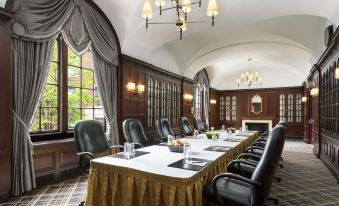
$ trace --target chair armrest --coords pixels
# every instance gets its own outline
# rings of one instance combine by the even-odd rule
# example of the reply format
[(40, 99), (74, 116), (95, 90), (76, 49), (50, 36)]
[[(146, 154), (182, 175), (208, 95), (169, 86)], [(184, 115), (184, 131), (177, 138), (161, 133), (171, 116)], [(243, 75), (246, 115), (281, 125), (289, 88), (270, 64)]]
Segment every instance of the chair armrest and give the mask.
[(249, 147), (248, 146), (247, 151), (248, 149), (255, 150), (255, 149), (263, 151), (264, 149), (264, 148), (257, 146), (253, 146), (253, 145)]
[(245, 164), (255, 167), (257, 166), (257, 163), (251, 162), (247, 160), (241, 159), (235, 159), (237, 160), (233, 160), (227, 165), (230, 166), (234, 164), (238, 164), (239, 167), (240, 165), (241, 164)]
[(145, 146), (140, 143), (136, 142), (135, 142), (131, 144), (137, 145), (138, 148), (141, 148)]
[(262, 158), (259, 156), (254, 154), (248, 153), (244, 153), (240, 155), (239, 154), (238, 159), (247, 159), (246, 157), (251, 157), (249, 159), (251, 159), (251, 158), (257, 161), (258, 161)]
[(96, 158), (95, 157), (95, 155), (93, 153), (89, 152), (80, 152), (76, 154), (78, 155), (77, 156), (81, 157), (82, 156), (86, 156), (90, 157), (90, 159)]
[(230, 173), (221, 173), (213, 178), (212, 182), (212, 186), (215, 194), (218, 200), (221, 205), (225, 205), (223, 201), (220, 197), (218, 190), (217, 185), (218, 180), (221, 178), (227, 177), (231, 179), (235, 179), (245, 183), (259, 187), (263, 186), (262, 185), (262, 183), (243, 177), (242, 176)]
[(256, 142), (251, 145), (254, 146), (255, 146), (263, 148), (266, 146), (264, 143), (260, 142)]
[(267, 142), (267, 138), (259, 138), (255, 141), (257, 142), (261, 142), (266, 143)]

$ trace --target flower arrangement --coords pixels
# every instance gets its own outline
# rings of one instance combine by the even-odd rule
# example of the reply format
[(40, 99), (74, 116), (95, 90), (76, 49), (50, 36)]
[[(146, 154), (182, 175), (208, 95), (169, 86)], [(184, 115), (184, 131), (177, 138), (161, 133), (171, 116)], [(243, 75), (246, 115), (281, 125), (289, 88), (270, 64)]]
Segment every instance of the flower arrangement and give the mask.
[(219, 135), (221, 134), (217, 131), (210, 131), (206, 132), (206, 134), (208, 139), (212, 139), (212, 136), (215, 135), (216, 135), (218, 139)]

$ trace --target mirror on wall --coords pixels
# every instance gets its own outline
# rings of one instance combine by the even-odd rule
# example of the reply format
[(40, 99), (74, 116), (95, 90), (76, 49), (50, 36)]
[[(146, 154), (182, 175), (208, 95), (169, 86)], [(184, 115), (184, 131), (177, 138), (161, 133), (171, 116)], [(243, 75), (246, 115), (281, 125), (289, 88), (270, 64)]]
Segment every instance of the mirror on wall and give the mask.
[(256, 94), (257, 95), (252, 96), (250, 100), (250, 102), (251, 112), (255, 114), (259, 114), (259, 113), (263, 112), (262, 105), (263, 99), (260, 95)]

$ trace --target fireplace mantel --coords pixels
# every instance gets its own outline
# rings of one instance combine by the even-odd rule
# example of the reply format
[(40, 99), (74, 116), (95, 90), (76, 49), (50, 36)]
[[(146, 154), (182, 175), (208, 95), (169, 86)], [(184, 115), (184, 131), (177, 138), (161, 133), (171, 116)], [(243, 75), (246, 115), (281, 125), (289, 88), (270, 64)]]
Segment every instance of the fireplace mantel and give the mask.
[(246, 118), (242, 119), (242, 128), (244, 128), (245, 130), (246, 126), (245, 127), (246, 123), (265, 123), (269, 125), (269, 130), (271, 131), (273, 127), (272, 128), (273, 122), (273, 120), (271, 119), (244, 119)]

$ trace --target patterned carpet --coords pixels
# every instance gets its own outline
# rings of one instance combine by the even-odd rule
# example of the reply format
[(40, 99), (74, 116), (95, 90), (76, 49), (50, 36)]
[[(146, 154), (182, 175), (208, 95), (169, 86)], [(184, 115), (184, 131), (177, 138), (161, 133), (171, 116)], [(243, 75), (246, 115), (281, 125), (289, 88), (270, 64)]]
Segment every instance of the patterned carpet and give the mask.
[[(285, 146), (283, 155), (284, 161), (283, 160), (284, 169), (278, 169), (276, 175), (282, 178), (281, 182), (274, 182), (271, 191), (271, 197), (277, 197), (279, 200), (279, 205), (290, 206), (309, 206), (314, 205), (325, 206), (332, 206), (339, 205), (339, 186), (332, 175), (320, 160), (316, 159), (312, 152), (312, 145), (305, 144), (300, 140), (287, 140)], [(85, 176), (81, 176), (38, 189), (16, 198), (13, 198), (8, 202), (1, 206), (16, 205), (34, 205), (39, 206), (46, 205), (69, 206), (78, 205), (85, 198), (87, 179)], [(268, 201), (266, 205), (274, 205), (272, 201)]]

